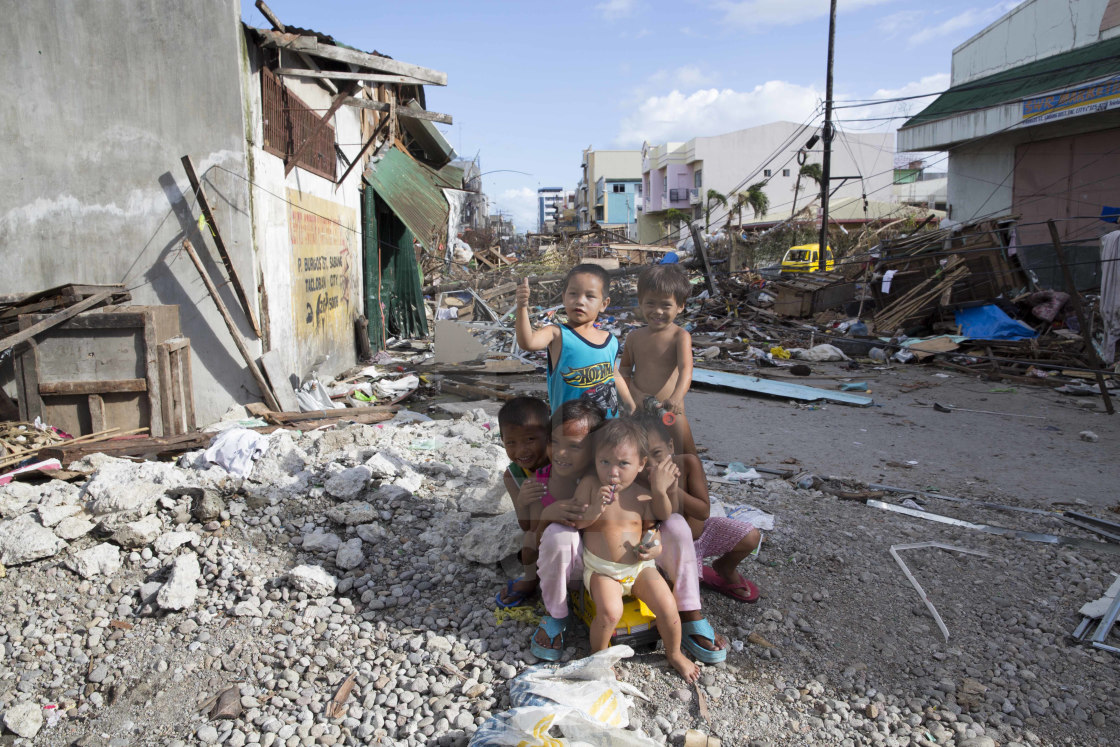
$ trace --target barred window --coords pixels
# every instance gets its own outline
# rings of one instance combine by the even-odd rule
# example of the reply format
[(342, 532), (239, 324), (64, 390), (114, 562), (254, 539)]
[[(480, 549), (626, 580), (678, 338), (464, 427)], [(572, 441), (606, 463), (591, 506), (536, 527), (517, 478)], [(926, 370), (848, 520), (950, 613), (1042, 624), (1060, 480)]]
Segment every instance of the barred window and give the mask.
[[(297, 151), (316, 126), (322, 122), (322, 118), (296, 95), (290, 92), (278, 77), (266, 68), (261, 68), (262, 92), (263, 146), (265, 150), (286, 160)], [(305, 148), (296, 165), (334, 182), (336, 178), (335, 129), (328, 124), (321, 127), (311, 143)]]

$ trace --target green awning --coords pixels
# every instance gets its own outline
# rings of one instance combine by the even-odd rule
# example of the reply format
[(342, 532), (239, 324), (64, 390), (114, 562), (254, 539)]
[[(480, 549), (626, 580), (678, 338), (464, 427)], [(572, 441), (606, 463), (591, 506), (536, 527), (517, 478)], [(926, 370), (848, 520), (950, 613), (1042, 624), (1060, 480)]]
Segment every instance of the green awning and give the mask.
[(449, 213), (449, 205), (441, 189), (445, 186), (444, 177), (397, 148), (393, 147), (387, 150), (366, 172), (363, 178), (377, 193), (419, 241), (429, 250), (437, 250), (440, 238), (446, 231)]
[(983, 109), (1017, 101), (1030, 96), (1075, 86), (1120, 72), (1120, 36), (1016, 67), (948, 89), (921, 112), (905, 123), (901, 129), (905, 129), (961, 113)]

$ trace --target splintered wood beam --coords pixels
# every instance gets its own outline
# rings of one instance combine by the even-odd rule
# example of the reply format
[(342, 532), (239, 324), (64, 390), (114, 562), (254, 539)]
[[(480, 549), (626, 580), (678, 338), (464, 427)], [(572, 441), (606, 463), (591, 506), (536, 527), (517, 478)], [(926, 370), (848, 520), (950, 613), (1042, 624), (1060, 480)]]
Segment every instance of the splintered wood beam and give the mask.
[(266, 43), (280, 48), (312, 55), (369, 69), (408, 76), (424, 81), (424, 85), (447, 85), (447, 77), (445, 73), (420, 66), (320, 42), (309, 36), (283, 34), (260, 29)]
[(36, 335), (110, 299), (115, 291), (107, 290), (92, 296), (83, 300), (7, 337), (0, 340), (0, 352), (32, 338)]
[(380, 83), (393, 83), (413, 85), (429, 85), (428, 81), (409, 76), (378, 73), (346, 72), (338, 71), (326, 71), (319, 69), (306, 69), (281, 67), (273, 71), (279, 76), (300, 77)]
[(354, 158), (340, 178), (336, 181), (334, 189), (337, 191), (338, 187), (343, 184), (345, 180), (352, 170), (360, 164), (363, 156), (374, 143), (379, 135), (383, 133), (388, 122), (388, 118), (384, 118), (375, 128), (373, 133)]
[(208, 199), (189, 155), (184, 155), (181, 160), (193, 190), (197, 196), (199, 206), (211, 231), (214, 242), (238, 298), (242, 305), (249, 323), (257, 337), (261, 338), (261, 332), (251, 300), (235, 268), (223, 239)]
[[(422, 110), (413, 110), (402, 106), (397, 108), (397, 116), (408, 118), (432, 121), (444, 124), (453, 124), (452, 115), (444, 114)], [(346, 105), (382, 112), (390, 112), (391, 104), (352, 97), (345, 100)]]
[(278, 18), (267, 4), (262, 0), (256, 0), (255, 6), (276, 30), (282, 32), (286, 32), (286, 27)]

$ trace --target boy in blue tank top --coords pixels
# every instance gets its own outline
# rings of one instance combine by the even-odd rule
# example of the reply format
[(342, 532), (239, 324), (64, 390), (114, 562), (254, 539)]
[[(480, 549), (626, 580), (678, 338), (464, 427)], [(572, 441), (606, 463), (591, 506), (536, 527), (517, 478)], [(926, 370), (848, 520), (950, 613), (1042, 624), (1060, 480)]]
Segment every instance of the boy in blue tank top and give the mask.
[(517, 289), (517, 313), (515, 326), (517, 342), (522, 349), (532, 351), (548, 349), (547, 381), (550, 407), (554, 413), (564, 402), (585, 397), (612, 418), (620, 415), (620, 402), (629, 401), (625, 388), (625, 382), (615, 377), (618, 340), (608, 332), (595, 327), (596, 318), (609, 304), (610, 276), (604, 268), (593, 264), (579, 264), (566, 276), (563, 303), (568, 319), (566, 324), (553, 324), (534, 331), (528, 312), (530, 290), (527, 277)]

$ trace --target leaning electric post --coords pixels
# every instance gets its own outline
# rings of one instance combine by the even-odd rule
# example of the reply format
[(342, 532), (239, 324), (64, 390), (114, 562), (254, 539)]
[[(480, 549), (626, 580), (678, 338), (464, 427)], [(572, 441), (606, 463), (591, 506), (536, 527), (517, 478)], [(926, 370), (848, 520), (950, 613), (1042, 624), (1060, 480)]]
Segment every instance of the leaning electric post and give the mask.
[(818, 251), (818, 271), (826, 272), (828, 252), (828, 217), (830, 186), (831, 145), (833, 137), (832, 121), (834, 48), (837, 0), (831, 0), (830, 5), (825, 110), (825, 116), (822, 134), (824, 147), (823, 154), (821, 188), (821, 224)]

